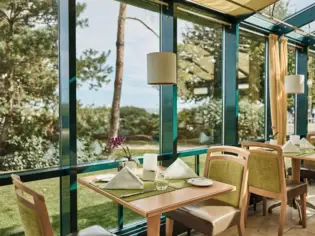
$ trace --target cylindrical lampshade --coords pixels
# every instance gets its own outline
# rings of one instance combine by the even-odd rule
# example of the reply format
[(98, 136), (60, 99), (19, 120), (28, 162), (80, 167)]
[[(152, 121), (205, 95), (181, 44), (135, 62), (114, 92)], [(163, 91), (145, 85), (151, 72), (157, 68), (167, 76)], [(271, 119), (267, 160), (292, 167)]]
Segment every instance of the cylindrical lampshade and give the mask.
[(151, 53), (147, 55), (147, 78), (148, 84), (155, 85), (161, 85), (176, 84), (176, 55), (175, 53), (165, 52), (157, 52), (155, 53)]
[(304, 79), (305, 81), (304, 75), (287, 75), (285, 78), (285, 85), (286, 93), (289, 94), (300, 94), (304, 93)]

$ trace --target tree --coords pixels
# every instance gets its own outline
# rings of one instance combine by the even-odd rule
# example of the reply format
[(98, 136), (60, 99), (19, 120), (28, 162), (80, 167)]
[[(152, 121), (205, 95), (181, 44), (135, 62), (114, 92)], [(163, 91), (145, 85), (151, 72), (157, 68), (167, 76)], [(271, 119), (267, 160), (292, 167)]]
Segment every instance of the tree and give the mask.
[[(194, 24), (192, 26), (187, 25), (185, 30), (182, 33), (183, 41), (178, 46), (178, 96), (184, 101), (189, 102), (191, 101), (196, 102), (201, 101), (210, 96), (219, 97), (221, 96), (221, 75), (220, 77), (221, 69), (221, 56), (222, 48), (221, 50), (222, 31), (221, 26), (214, 24), (207, 27), (202, 25)], [(195, 92), (195, 88), (205, 88), (206, 92), (201, 95)]]
[[(135, 17), (126, 17), (126, 11), (127, 5), (123, 3), (120, 3), (118, 18), (117, 34), (116, 49), (116, 69), (114, 85), (114, 91), (111, 110), (110, 118), (109, 137), (117, 137), (120, 127), (120, 108), (121, 96), (123, 80), (124, 58), (124, 52), (125, 30), (125, 24), (127, 19), (136, 21), (143, 25), (147, 29), (151, 32), (158, 37), (159, 36), (152, 28), (139, 18)], [(110, 148), (106, 146), (106, 152), (111, 152)]]
[[(58, 102), (59, 98), (58, 89), (58, 10), (56, 6), (51, 6), (48, 1), (38, 0), (2, 0), (0, 4), (0, 108), (0, 169), (5, 169), (4, 164), (13, 158), (19, 166), (14, 168), (40, 168), (53, 162), (40, 161), (44, 158), (43, 152), (58, 144)], [(112, 71), (112, 67), (106, 65), (106, 60), (110, 52), (99, 52), (92, 49), (88, 49), (77, 59), (78, 67), (77, 75), (79, 83), (89, 83), (91, 88), (99, 88), (103, 82), (109, 82), (107, 77)], [(79, 18), (86, 7), (86, 4), (77, 4), (77, 27), (88, 27), (88, 20)], [(30, 164), (26, 164), (28, 159), (36, 158)], [(54, 158), (58, 158), (56, 153)], [(39, 152), (36, 150), (44, 150)]]
[(116, 46), (116, 54), (117, 52), (116, 61), (116, 71), (114, 85), (114, 91), (110, 120), (110, 128), (109, 137), (117, 137), (119, 128), (120, 116), (120, 110), (121, 92), (123, 79), (124, 53), (124, 43), (125, 33), (126, 9), (127, 5), (123, 3), (120, 3), (120, 7), (118, 17), (117, 37)]

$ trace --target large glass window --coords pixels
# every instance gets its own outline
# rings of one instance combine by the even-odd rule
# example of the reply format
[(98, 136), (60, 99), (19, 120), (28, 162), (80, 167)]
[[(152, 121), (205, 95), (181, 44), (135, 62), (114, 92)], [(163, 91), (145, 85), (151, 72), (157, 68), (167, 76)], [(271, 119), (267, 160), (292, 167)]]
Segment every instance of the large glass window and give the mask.
[(238, 103), (239, 107), (238, 126), (238, 132), (239, 140), (251, 140), (262, 139), (264, 138), (265, 120), (265, 102), (264, 97), (265, 85), (264, 87), (265, 79), (265, 46), (266, 40), (264, 37), (256, 35), (252, 33), (241, 31), (240, 35), (239, 54), (238, 86), (239, 92), (239, 99)]
[(0, 7), (0, 111), (0, 173), (9, 171), (41, 168), (59, 165), (58, 144), (58, 22), (58, 8), (54, 1), (25, 1), (10, 0), (1, 2)]
[(309, 52), (308, 65), (308, 132), (315, 132), (315, 52), (311, 51), (313, 52)]
[(112, 159), (126, 155), (121, 148), (113, 150), (106, 145), (109, 137), (122, 136), (126, 137), (126, 143), (131, 151), (131, 155), (136, 156), (148, 152), (158, 152), (159, 122), (159, 92), (158, 88), (147, 84), (146, 71), (146, 59), (148, 53), (159, 51), (159, 13), (110, 0), (99, 0), (93, 1), (79, 0), (77, 8), (78, 19), (77, 44), (77, 75), (78, 79), (77, 98), (77, 126), (78, 162), (89, 162), (97, 160)]
[[(21, 223), (20, 214), (17, 206), (15, 193), (12, 184), (7, 186), (1, 186), (0, 189), (1, 194), (0, 201), (1, 206), (0, 217), (0, 236), (20, 236), (24, 235), (24, 231), (23, 227)], [(54, 178), (43, 180), (29, 182), (25, 184), (45, 197), (47, 207), (50, 218), (51, 223), (54, 231), (54, 235), (56, 236), (60, 235), (60, 208), (59, 193), (60, 185), (59, 187), (60, 178)]]
[(178, 20), (177, 25), (178, 78), (178, 150), (218, 143), (222, 142), (222, 85), (221, 81), (222, 67), (222, 25), (207, 22), (207, 26), (197, 24), (183, 20)]
[[(295, 133), (295, 95), (293, 94), (287, 94), (287, 135), (291, 135)], [(296, 48), (291, 46), (288, 46), (288, 75), (292, 75), (296, 74)]]

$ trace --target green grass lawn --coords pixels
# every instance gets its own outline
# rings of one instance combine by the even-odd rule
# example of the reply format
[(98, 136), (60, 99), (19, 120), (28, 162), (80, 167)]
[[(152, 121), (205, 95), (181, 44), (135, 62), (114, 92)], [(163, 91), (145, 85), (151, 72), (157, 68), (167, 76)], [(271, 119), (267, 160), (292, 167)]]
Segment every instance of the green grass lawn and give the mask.
[[(96, 224), (100, 225), (108, 229), (115, 228), (117, 225), (117, 204), (97, 193), (79, 184), (78, 189), (78, 224), (80, 229)], [(12, 185), (1, 187), (0, 206), (1, 206), (0, 217), (0, 236), (17, 235), (15, 236), (23, 235), (23, 230), (21, 226), (18, 209), (17, 209)], [(59, 235), (60, 228), (59, 209), (59, 178), (53, 178), (55, 179), (50, 179), (26, 183), (28, 186), (41, 193), (45, 196), (48, 209), (56, 236)], [(143, 218), (143, 217), (132, 212), (127, 209), (124, 209), (124, 222), (125, 224), (133, 222)], [(192, 168), (194, 168), (194, 157), (187, 157), (182, 159)], [(200, 156), (200, 173), (203, 174), (205, 155)], [(106, 171), (100, 171), (98, 172), (88, 173), (79, 175), (79, 177), (100, 173), (104, 173)]]

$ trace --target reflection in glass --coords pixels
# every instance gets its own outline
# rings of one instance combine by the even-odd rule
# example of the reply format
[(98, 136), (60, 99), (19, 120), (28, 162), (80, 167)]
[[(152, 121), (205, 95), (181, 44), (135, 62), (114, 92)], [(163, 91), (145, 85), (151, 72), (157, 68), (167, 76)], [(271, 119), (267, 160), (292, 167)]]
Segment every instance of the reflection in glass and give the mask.
[(264, 122), (265, 118), (264, 97), (265, 65), (265, 46), (266, 38), (247, 32), (241, 31), (240, 35), (239, 54), (238, 86), (239, 92), (239, 99), (238, 132), (239, 140), (255, 140), (264, 138), (264, 130), (265, 126)]
[[(293, 94), (287, 94), (287, 135), (290, 135), (296, 133), (294, 132), (295, 126), (295, 95)], [(296, 74), (296, 48), (291, 46), (288, 46), (288, 75), (292, 75)]]
[(208, 23), (207, 27), (182, 20), (178, 20), (177, 44), (178, 56), (178, 149), (187, 149), (192, 147), (203, 146), (221, 142), (222, 130), (222, 87), (221, 83), (222, 47), (222, 26), (218, 24)]
[(308, 108), (308, 132), (315, 132), (315, 52), (311, 52), (309, 53), (308, 64)]

